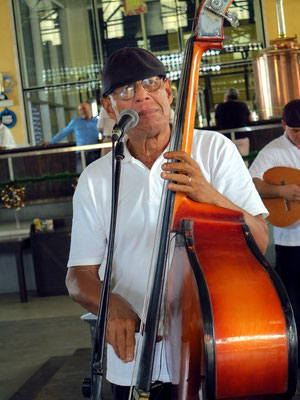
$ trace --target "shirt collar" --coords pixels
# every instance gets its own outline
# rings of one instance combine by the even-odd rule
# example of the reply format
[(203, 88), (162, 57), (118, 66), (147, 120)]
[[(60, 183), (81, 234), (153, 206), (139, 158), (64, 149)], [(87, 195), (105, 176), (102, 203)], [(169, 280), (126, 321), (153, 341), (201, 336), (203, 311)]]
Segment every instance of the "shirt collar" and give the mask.
[[(136, 161), (135, 157), (132, 156), (128, 149), (127, 144), (129, 137), (128, 139), (128, 135), (125, 135), (123, 140), (124, 144), (124, 158), (122, 162), (124, 163), (129, 162), (133, 162), (135, 159)], [(160, 158), (162, 155), (164, 153), (168, 151), (170, 151), (169, 150), (170, 142), (163, 152), (158, 158)]]
[(285, 130), (284, 134), (285, 140), (288, 142), (289, 146), (290, 146), (294, 148), (295, 147), (300, 150), (295, 144), (291, 142), (289, 138), (287, 137), (286, 132)]

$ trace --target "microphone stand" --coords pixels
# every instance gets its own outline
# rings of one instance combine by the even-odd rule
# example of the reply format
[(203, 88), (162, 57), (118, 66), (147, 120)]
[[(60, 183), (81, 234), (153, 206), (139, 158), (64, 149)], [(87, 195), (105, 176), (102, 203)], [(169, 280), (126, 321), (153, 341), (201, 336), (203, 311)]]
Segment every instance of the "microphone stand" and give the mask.
[(124, 158), (124, 144), (121, 140), (121, 135), (120, 137), (112, 135), (112, 189), (111, 212), (110, 228), (108, 244), (107, 259), (106, 267), (100, 299), (98, 316), (94, 330), (93, 341), (93, 346), (91, 368), (90, 393), (92, 400), (101, 400), (102, 397), (101, 392), (104, 369), (103, 363), (104, 359), (105, 340), (108, 312), (109, 298), (111, 282), (112, 265), (116, 224), (118, 203), (119, 190), (121, 166), (121, 162)]

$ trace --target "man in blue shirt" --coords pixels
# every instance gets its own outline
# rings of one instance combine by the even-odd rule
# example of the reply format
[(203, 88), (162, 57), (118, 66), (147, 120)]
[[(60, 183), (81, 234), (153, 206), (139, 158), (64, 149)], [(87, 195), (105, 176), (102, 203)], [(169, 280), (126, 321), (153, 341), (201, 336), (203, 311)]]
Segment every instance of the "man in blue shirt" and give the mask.
[[(98, 142), (97, 118), (93, 117), (92, 116), (91, 106), (86, 103), (81, 103), (78, 108), (80, 116), (79, 118), (72, 119), (66, 127), (58, 132), (49, 142), (45, 142), (44, 145), (54, 144), (59, 142), (67, 136), (73, 132), (75, 133), (76, 145), (78, 146), (94, 144), (97, 144)], [(87, 165), (99, 158), (100, 150), (91, 150), (85, 152), (86, 161), (86, 165)], [(76, 171), (81, 173), (82, 169), (81, 158), (81, 154), (78, 150), (76, 153)]]

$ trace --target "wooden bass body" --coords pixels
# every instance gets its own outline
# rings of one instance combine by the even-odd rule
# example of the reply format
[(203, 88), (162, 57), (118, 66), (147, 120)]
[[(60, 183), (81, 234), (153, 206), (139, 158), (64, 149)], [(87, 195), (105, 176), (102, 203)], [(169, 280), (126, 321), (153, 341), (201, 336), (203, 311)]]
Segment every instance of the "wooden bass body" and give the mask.
[(173, 398), (178, 400), (217, 399), (291, 399), (296, 390), (297, 376), (297, 337), (293, 313), (285, 290), (278, 276), (263, 257), (257, 247), (240, 213), (211, 205), (195, 203), (186, 198), (178, 210), (175, 223), (176, 233), (176, 244), (172, 263), (168, 273), (166, 289), (166, 328), (168, 365), (175, 391)]

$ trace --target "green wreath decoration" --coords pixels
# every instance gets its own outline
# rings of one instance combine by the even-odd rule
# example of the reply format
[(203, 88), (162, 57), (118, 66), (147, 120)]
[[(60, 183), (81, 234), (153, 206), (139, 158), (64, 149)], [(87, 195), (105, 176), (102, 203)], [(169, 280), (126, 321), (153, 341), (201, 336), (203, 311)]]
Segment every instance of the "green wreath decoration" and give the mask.
[(1, 182), (0, 183), (0, 189), (5, 187), (5, 185), (9, 185), (18, 183), (22, 184), (31, 183), (36, 183), (54, 181), (69, 180), (75, 178), (77, 178), (81, 175), (77, 173), (71, 173), (67, 171), (66, 172), (53, 174), (53, 175), (49, 174), (45, 174), (39, 177), (33, 177), (29, 176), (21, 178), (17, 178), (12, 181), (12, 180)]
[(6, 208), (14, 208), (18, 211), (22, 207), (24, 207), (25, 203), (24, 204), (25, 196), (25, 187), (18, 184), (9, 184), (11, 185), (7, 185), (2, 189), (1, 194), (1, 198)]

